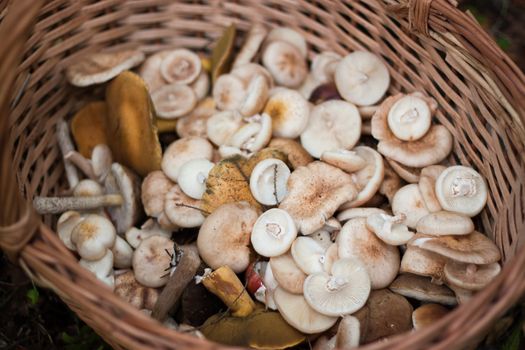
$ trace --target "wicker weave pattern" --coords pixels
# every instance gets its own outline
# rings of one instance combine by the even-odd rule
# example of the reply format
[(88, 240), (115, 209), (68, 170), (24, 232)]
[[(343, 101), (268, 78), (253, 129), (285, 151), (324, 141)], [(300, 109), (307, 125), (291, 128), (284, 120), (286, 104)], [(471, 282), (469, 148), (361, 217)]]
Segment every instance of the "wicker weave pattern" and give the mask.
[[(109, 292), (85, 270), (79, 267), (74, 258), (46, 225), (40, 224), (24, 203), (35, 194), (56, 195), (65, 189), (63, 167), (55, 140), (55, 124), (61, 118), (67, 118), (88, 99), (93, 99), (92, 90), (73, 89), (64, 82), (63, 70), (80, 56), (94, 51), (139, 48), (148, 53), (167, 48), (182, 47), (207, 50), (226, 25), (233, 21), (242, 32), (257, 21), (271, 26), (288, 25), (302, 33), (310, 45), (310, 57), (316, 52), (329, 49), (344, 54), (355, 49), (366, 49), (381, 55), (389, 67), (393, 82), (389, 92), (423, 90), (436, 99), (441, 107), (436, 117), (455, 137), (453, 163), (459, 162), (476, 167), (487, 180), (491, 193), (487, 206), (477, 224), (494, 239), (507, 263), (501, 276), (475, 298), (432, 327), (409, 336), (402, 335), (385, 342), (368, 345), (366, 349), (458, 349), (476, 340), (525, 291), (525, 250), (520, 248), (525, 236), (524, 146), (525, 128), (525, 77), (468, 15), (462, 13), (446, 0), (374, 1), (297, 0), (189, 1), (147, 0), (54, 0), (45, 2), (30, 0), (0, 1), (1, 37), (14, 39), (0, 43), (1, 57), (10, 64), (0, 66), (0, 110), (4, 112), (0, 120), (1, 169), (0, 190), (0, 227), (17, 224), (0, 230), (0, 246), (13, 256), (18, 256), (30, 275), (59, 294), (75, 312), (116, 348), (166, 349), (198, 347), (212, 349), (218, 346), (165, 329)], [(25, 36), (34, 19), (35, 25), (30, 36)], [(30, 243), (25, 245), (36, 228), (38, 232)], [(51, 218), (45, 217), (43, 222), (51, 225)]]

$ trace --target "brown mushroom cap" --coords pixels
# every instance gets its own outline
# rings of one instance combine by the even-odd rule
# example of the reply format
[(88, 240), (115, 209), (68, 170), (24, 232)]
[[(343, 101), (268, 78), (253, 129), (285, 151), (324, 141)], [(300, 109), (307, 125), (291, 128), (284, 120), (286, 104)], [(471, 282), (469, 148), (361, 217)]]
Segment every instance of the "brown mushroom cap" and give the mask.
[(303, 283), (307, 276), (296, 264), (290, 252), (288, 252), (282, 255), (270, 258), (270, 264), (273, 275), (280, 287), (288, 292), (296, 294), (303, 294)]
[(445, 265), (444, 271), (447, 282), (464, 289), (477, 291), (482, 289), (492, 281), (501, 271), (501, 267), (498, 263), (494, 263), (483, 265), (465, 264), (449, 260)]
[(448, 284), (449, 288), (455, 292), (457, 303), (461, 305), (467, 302), (473, 297), (475, 292), (473, 291), (462, 288), (455, 286), (452, 284)]
[(444, 267), (446, 262), (446, 258), (438, 254), (427, 251), (414, 246), (408, 246), (401, 260), (400, 273), (410, 273), (418, 275), (431, 277), (433, 283), (441, 284), (444, 279)]
[(295, 169), (301, 166), (305, 166), (310, 163), (314, 160), (302, 146), (300, 143), (294, 140), (285, 138), (274, 138), (270, 141), (269, 146), (277, 149), (284, 153), (287, 157), (293, 168)]
[(432, 165), (421, 169), (421, 171), (418, 185), (422, 196), (425, 203), (430, 212), (436, 212), (442, 210), (442, 208), (436, 195), (435, 189), (435, 185), (436, 181), (439, 176), (447, 167), (440, 165)]
[(425, 302), (432, 302), (447, 305), (456, 305), (457, 303), (454, 292), (449, 288), (444, 285), (439, 285), (431, 282), (429, 278), (408, 273), (399, 275), (390, 285), (388, 288), (392, 291), (408, 298), (411, 298)]
[(91, 158), (94, 147), (99, 144), (107, 144), (107, 139), (106, 132), (107, 106), (104, 101), (94, 101), (96, 102), (91, 102), (82, 107), (73, 117), (71, 121), (71, 133), (72, 135), (78, 150), (84, 157)]
[(253, 227), (259, 215), (258, 211), (245, 202), (224, 204), (218, 208), (206, 218), (199, 231), (197, 242), (199, 253), (202, 258), (211, 268), (215, 269), (225, 265), (229, 266), (234, 272), (239, 273), (245, 270), (249, 264), (250, 252), (250, 235)]
[(470, 217), (464, 215), (446, 211), (440, 211), (433, 213), (431, 213), (421, 218), (416, 225), (416, 229), (418, 233), (433, 235), (463, 235), (468, 234), (474, 231), (474, 224)]
[(459, 262), (475, 264), (490, 264), (499, 261), (501, 257), (500, 252), (494, 242), (484, 235), (476, 231), (467, 235), (451, 236), (440, 236), (436, 237), (422, 234), (416, 234), (407, 245), (415, 246), (444, 256)]
[(141, 190), (141, 198), (145, 213), (151, 217), (158, 217), (164, 211), (164, 196), (174, 184), (162, 171), (155, 171), (148, 174), (142, 183)]
[(350, 175), (337, 168), (321, 162), (317, 161), (295, 170), (290, 176), (288, 182), (288, 194), (278, 207), (287, 211), (292, 217), (296, 223), (298, 230), (304, 234), (311, 234), (323, 227), (327, 219), (331, 217), (342, 203), (353, 200), (357, 196), (357, 191)]
[(115, 274), (115, 286), (114, 293), (138, 309), (143, 309), (152, 310), (156, 302), (159, 295), (159, 290), (154, 288), (146, 287), (140, 284), (135, 278), (133, 271), (129, 270), (119, 274)]
[(446, 315), (450, 311), (445, 307), (438, 304), (425, 304), (413, 311), (412, 316), (412, 320), (414, 329), (418, 330), (430, 326)]

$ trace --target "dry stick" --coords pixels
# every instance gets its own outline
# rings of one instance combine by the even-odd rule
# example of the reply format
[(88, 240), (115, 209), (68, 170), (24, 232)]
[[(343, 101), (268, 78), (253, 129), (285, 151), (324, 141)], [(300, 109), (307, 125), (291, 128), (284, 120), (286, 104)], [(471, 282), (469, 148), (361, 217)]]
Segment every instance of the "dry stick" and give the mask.
[(79, 152), (73, 150), (64, 155), (64, 159), (75, 165), (79, 169), (91, 180), (98, 181), (98, 179), (94, 172), (92, 164), (90, 160), (86, 158)]
[(175, 203), (175, 205), (179, 207), (183, 207), (191, 209), (197, 210), (205, 214), (209, 215), (211, 214), (210, 212), (200, 208), (193, 206), (182, 203)]
[[(67, 122), (62, 119), (58, 121), (56, 128), (58, 144), (63, 157), (69, 152), (74, 150), (73, 142), (71, 140), (69, 128)], [(79, 178), (77, 170), (73, 164), (65, 159), (64, 160), (64, 164), (66, 175), (70, 188), (74, 188), (79, 182)]]
[(123, 197), (119, 194), (108, 194), (108, 195), (85, 197), (35, 197), (33, 204), (34, 209), (40, 214), (59, 214), (69, 210), (76, 210), (80, 211), (96, 209), (109, 206), (119, 206), (123, 204)]
[(151, 316), (161, 322), (165, 321), (171, 308), (177, 303), (187, 285), (194, 277), (201, 263), (196, 246), (193, 244), (191, 245), (186, 245), (182, 247), (182, 257), (174, 272), (170, 277), (166, 285), (159, 296), (157, 301), (153, 308)]
[(277, 189), (276, 185), (277, 177), (277, 164), (275, 164), (274, 167), (274, 174), (273, 183), (274, 189), (273, 193), (275, 198), (276, 204), (279, 204), (279, 202), (277, 194)]

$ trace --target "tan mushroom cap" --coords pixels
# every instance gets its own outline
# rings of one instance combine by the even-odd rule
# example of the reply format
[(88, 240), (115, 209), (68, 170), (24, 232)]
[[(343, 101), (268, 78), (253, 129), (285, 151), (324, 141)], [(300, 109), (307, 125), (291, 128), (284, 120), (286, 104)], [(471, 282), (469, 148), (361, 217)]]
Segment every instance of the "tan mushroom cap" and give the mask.
[(409, 183), (418, 183), (420, 180), (420, 169), (406, 166), (395, 161), (391, 159), (385, 158), (387, 162), (395, 173), (404, 180)]
[(408, 230), (407, 226), (404, 223), (405, 215), (394, 216), (378, 213), (377, 214), (373, 214), (367, 217), (366, 221), (366, 225), (368, 229), (376, 234), (377, 237), (387, 244), (396, 246), (405, 244), (413, 237), (414, 233)]
[(403, 181), (401, 177), (395, 172), (388, 162), (384, 158), (384, 177), (378, 192), (383, 195), (387, 197), (388, 201), (391, 203), (395, 194), (403, 185)]
[(471, 217), (477, 215), (484, 207), (486, 203), (488, 195), (488, 191), (487, 186), (482, 176), (472, 168), (463, 166), (451, 166), (442, 172), (436, 181), (436, 195), (442, 207), (446, 210), (463, 214)]
[(446, 168), (442, 165), (431, 165), (422, 169), (421, 170), (418, 186), (426, 206), (431, 213), (434, 213), (438, 211), (443, 210), (436, 195), (436, 181), (439, 176)]
[(358, 347), (360, 342), (361, 333), (360, 328), (361, 328), (359, 319), (353, 316), (347, 315), (341, 319), (339, 324), (337, 333), (335, 338), (336, 340), (335, 347), (342, 349), (348, 349)]
[(339, 257), (342, 258), (354, 257), (360, 259), (366, 266), (371, 282), (372, 289), (379, 289), (388, 286), (395, 278), (398, 272), (400, 265), (400, 257), (398, 247), (387, 245), (377, 237), (374, 233), (366, 228), (366, 218), (355, 218), (345, 223), (340, 232), (337, 239)]
[(336, 69), (338, 63), (342, 58), (342, 56), (334, 52), (328, 51), (323, 51), (313, 57), (310, 68), (311, 74), (315, 81), (319, 84), (330, 82), (334, 80), (335, 69)]
[(122, 269), (131, 267), (132, 261), (133, 249), (127, 241), (121, 237), (117, 235), (115, 242), (111, 250), (113, 254), (113, 266)]
[(272, 91), (264, 109), (264, 113), (268, 114), (272, 119), (272, 123), (273, 135), (277, 137), (283, 137), (293, 139), (299, 137), (308, 125), (310, 110), (309, 102), (298, 92), (294, 90), (283, 88), (278, 88)]
[(273, 88), (274, 84), (273, 79), (270, 73), (266, 68), (259, 64), (255, 63), (247, 63), (232, 68), (230, 73), (243, 81), (244, 84), (247, 85), (257, 76), (261, 75), (266, 79), (269, 87)]
[(287, 87), (294, 88), (299, 87), (306, 77), (308, 72), (308, 70), (305, 57), (303, 57), (298, 48), (291, 44), (284, 41), (274, 41), (267, 44), (262, 54), (262, 63), (268, 70), (277, 84)]
[(295, 30), (289, 27), (284, 27), (280, 26), (272, 29), (268, 34), (266, 39), (266, 43), (270, 43), (276, 41), (283, 41), (288, 43), (296, 47), (300, 52), (303, 57), (307, 56), (308, 49), (306, 40), (305, 40), (304, 36)]
[(360, 207), (356, 208), (350, 208), (340, 212), (337, 214), (336, 218), (342, 223), (352, 219), (361, 217), (366, 218), (371, 215), (376, 213), (381, 214), (388, 214), (385, 210), (379, 208), (371, 207)]
[(464, 215), (446, 211), (439, 211), (437, 212), (428, 214), (420, 219), (416, 225), (416, 229), (418, 233), (433, 235), (465, 235), (474, 231), (474, 224), (471, 218)]
[(167, 84), (163, 77), (161, 73), (160, 67), (164, 58), (168, 53), (170, 51), (162, 51), (154, 54), (146, 58), (144, 62), (140, 67), (139, 74), (147, 85), (149, 91), (153, 92), (157, 89)]
[(467, 235), (451, 236), (432, 236), (421, 234), (416, 234), (408, 244), (414, 246), (439, 254), (459, 262), (474, 264), (490, 264), (499, 261), (501, 257), (500, 251), (493, 241), (481, 233), (475, 231)]
[(133, 248), (137, 248), (142, 240), (154, 235), (165, 236), (163, 237), (169, 238), (172, 236), (172, 232), (161, 227), (157, 221), (153, 219), (148, 219), (141, 227), (140, 229), (133, 227), (126, 231), (125, 236), (126, 240)]
[(242, 125), (242, 116), (239, 112), (235, 111), (225, 111), (213, 114), (206, 122), (206, 130), (207, 136), (214, 144), (218, 146), (225, 145), (229, 141), (231, 137)]
[(406, 217), (405, 224), (409, 227), (414, 229), (421, 218), (429, 214), (429, 212), (424, 203), (417, 184), (409, 184), (398, 190), (394, 196), (391, 203), (394, 215), (405, 215)]
[(296, 238), (291, 247), (290, 251), (295, 263), (302, 271), (308, 275), (324, 271), (324, 264), (326, 260), (325, 253), (327, 250), (312, 238), (307, 236), (301, 236)]
[(170, 222), (179, 227), (186, 228), (198, 227), (201, 226), (205, 219), (204, 215), (200, 209), (201, 205), (201, 201), (187, 196), (182, 190), (179, 185), (173, 185), (169, 191), (164, 195), (164, 212)]
[(141, 200), (146, 214), (151, 217), (158, 217), (164, 210), (164, 197), (174, 184), (161, 170), (149, 173), (143, 181), (141, 188)]
[(97, 182), (93, 180), (89, 179), (83, 179), (76, 185), (73, 191), (73, 196), (78, 197), (85, 197), (100, 196), (104, 194), (102, 186)]
[(115, 243), (116, 232), (115, 228), (110, 220), (103, 216), (94, 214), (92, 214), (85, 217), (86, 218), (76, 225), (71, 234), (71, 241), (75, 246), (78, 253), (83, 259), (95, 261), (100, 259), (105, 255), (107, 250)]
[(437, 322), (449, 312), (450, 310), (440, 304), (426, 304), (419, 307), (412, 313), (412, 320), (414, 329), (417, 330), (425, 328), (430, 326)]
[(272, 138), (269, 144), (269, 147), (275, 148), (283, 152), (287, 157), (291, 165), (295, 169), (301, 166), (305, 166), (310, 163), (314, 161), (313, 157), (304, 149), (300, 143), (294, 140), (286, 138)]
[(194, 91), (188, 86), (174, 83), (174, 84), (165, 85), (157, 89), (150, 95), (158, 117), (166, 119), (172, 119), (179, 118), (191, 112), (197, 104), (197, 98)]
[(284, 254), (279, 256), (271, 257), (269, 261), (273, 275), (279, 286), (281, 288), (290, 293), (297, 294), (302, 294), (304, 281), (307, 276), (296, 264), (290, 252)]
[(431, 302), (446, 305), (456, 305), (457, 303), (454, 292), (449, 288), (444, 285), (439, 285), (431, 282), (431, 279), (426, 277), (416, 275), (408, 273), (399, 275), (390, 285), (388, 288), (394, 292), (403, 296), (425, 302)]
[(84, 220), (80, 213), (76, 211), (65, 211), (59, 218), (57, 224), (57, 232), (60, 239), (68, 249), (75, 251), (76, 250), (76, 246), (71, 240), (72, 231), (78, 224)]
[(337, 322), (338, 318), (324, 315), (319, 313), (310, 307), (306, 301), (303, 295), (289, 293), (280, 287), (278, 287), (274, 293), (274, 297), (278, 310), (287, 323), (301, 332), (308, 334), (320, 333), (330, 328)]
[(232, 74), (223, 74), (217, 78), (213, 86), (212, 94), (217, 108), (221, 110), (237, 110), (243, 102), (246, 92), (246, 87), (242, 80)]
[(115, 286), (114, 293), (127, 302), (138, 309), (143, 309), (152, 310), (159, 296), (159, 290), (154, 288), (146, 287), (142, 285), (135, 279), (133, 271), (128, 270), (122, 273), (115, 274)]
[(403, 255), (399, 272), (402, 273), (409, 273), (421, 276), (431, 277), (433, 283), (438, 284), (442, 284), (444, 280), (444, 267), (447, 259), (441, 255), (412, 246), (409, 245)]
[(477, 291), (482, 289), (490, 283), (501, 271), (501, 267), (498, 262), (484, 265), (466, 264), (449, 260), (445, 265), (444, 271), (447, 283), (457, 286), (464, 289)]
[(176, 83), (177, 84), (189, 84), (195, 81), (200, 74), (202, 69), (201, 61), (198, 55), (191, 51), (186, 49), (176, 49), (166, 53), (162, 60), (160, 67), (160, 71), (163, 78), (170, 84)]
[(66, 70), (66, 76), (69, 82), (73, 85), (82, 87), (105, 82), (110, 80), (122, 72), (131, 68), (141, 63), (145, 57), (143, 52), (131, 50), (126, 51), (103, 53), (94, 53), (85, 57), (76, 63), (70, 66)]
[(166, 270), (170, 265), (171, 258), (170, 257), (174, 252), (174, 246), (173, 241), (165, 237), (159, 236), (152, 236), (143, 240), (134, 252), (132, 260), (132, 266), (136, 280), (141, 284), (147, 287), (157, 288), (163, 286), (167, 283), (169, 274), (166, 274)]
[(249, 63), (254, 59), (267, 35), (268, 31), (264, 25), (259, 23), (254, 23), (251, 27), (247, 34), (243, 44), (239, 52), (238, 52), (232, 65), (233, 68)]
[(328, 218), (332, 217), (336, 210), (344, 203), (352, 200), (357, 196), (357, 191), (350, 175), (337, 168), (321, 162), (312, 162), (306, 166), (296, 169), (290, 176), (288, 183), (288, 194), (278, 207), (287, 211), (294, 219), (299, 231), (304, 234), (310, 234), (322, 228)]
[(339, 150), (325, 151), (321, 154), (320, 160), (324, 162), (337, 167), (349, 173), (357, 172), (362, 169), (367, 165), (366, 161), (362, 158), (354, 151), (343, 149), (337, 149)]
[(177, 136), (178, 134), (180, 138), (195, 136), (204, 138), (208, 137), (207, 130), (207, 123), (211, 116), (219, 112), (215, 108), (215, 103), (211, 97), (207, 97), (197, 104), (194, 110), (189, 115), (181, 117), (177, 120), (176, 127)]
[(271, 257), (278, 256), (287, 252), (290, 248), (297, 235), (297, 230), (292, 218), (286, 211), (276, 208), (272, 208), (263, 213), (257, 220), (254, 225), (251, 234), (251, 242), (254, 249), (258, 254), (267, 257)]
[(189, 137), (185, 138), (182, 138), (170, 144), (164, 152), (161, 165), (163, 171), (167, 177), (176, 182), (181, 168), (188, 161), (201, 158), (210, 160), (213, 154), (213, 147), (206, 139), (198, 137)]
[(250, 235), (254, 225), (259, 215), (256, 209), (245, 202), (232, 203), (225, 204), (219, 207), (206, 218), (199, 231), (197, 242), (199, 253), (201, 257), (211, 268), (215, 269), (225, 265), (230, 267), (234, 272), (239, 273), (245, 270), (249, 264), (250, 254)]
[(200, 101), (206, 98), (210, 89), (210, 79), (209, 75), (207, 71), (203, 69), (197, 78), (190, 86), (194, 92), (198, 101)]

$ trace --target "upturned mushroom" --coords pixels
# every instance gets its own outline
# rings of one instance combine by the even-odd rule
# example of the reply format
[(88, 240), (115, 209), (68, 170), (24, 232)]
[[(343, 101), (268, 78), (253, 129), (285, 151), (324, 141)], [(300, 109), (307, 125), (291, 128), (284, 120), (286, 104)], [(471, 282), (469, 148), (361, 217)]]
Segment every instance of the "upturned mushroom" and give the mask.
[(188, 114), (194, 109), (197, 103), (197, 97), (194, 90), (190, 86), (174, 83), (157, 88), (151, 95), (151, 99), (158, 117), (166, 119), (176, 119)]
[(465, 235), (474, 231), (474, 224), (470, 217), (452, 212), (442, 211), (438, 211), (424, 216), (417, 222), (416, 229), (418, 233), (440, 236), (441, 235)]
[(359, 346), (361, 334), (360, 333), (360, 321), (356, 317), (349, 315), (345, 315), (341, 320), (338, 327), (337, 333), (335, 337), (335, 348), (346, 349), (354, 348)]
[(168, 282), (169, 273), (165, 272), (170, 268), (171, 256), (173, 256), (174, 250), (174, 242), (167, 238), (160, 236), (151, 236), (141, 241), (141, 242), (134, 252), (132, 260), (132, 265), (136, 280), (141, 284), (145, 286), (155, 288), (164, 286)]
[(278, 159), (270, 158), (257, 163), (250, 176), (250, 190), (255, 199), (260, 203), (264, 205), (278, 205), (287, 194), (287, 183), (290, 176), (290, 170), (284, 162)]
[(296, 264), (290, 252), (283, 254), (283, 255), (271, 257), (269, 261), (273, 274), (280, 288), (282, 288), (290, 293), (299, 294), (303, 294), (303, 283), (307, 276)]
[(182, 166), (188, 161), (196, 159), (204, 159), (211, 160), (212, 156), (213, 147), (206, 139), (198, 137), (189, 137), (187, 138), (182, 138), (170, 144), (164, 152), (162, 159), (162, 170), (169, 179), (176, 182)]
[(177, 182), (183, 192), (190, 197), (197, 200), (201, 199), (206, 188), (206, 182), (208, 175), (214, 164), (207, 159), (201, 158), (203, 159), (193, 159), (184, 163), (181, 167), (177, 178)]
[(447, 283), (458, 287), (464, 289), (476, 291), (483, 289), (486, 286), (501, 272), (501, 266), (496, 262), (484, 265), (468, 264), (452, 261), (454, 260), (449, 260), (445, 265), (444, 272)]
[(110, 220), (100, 215), (92, 214), (85, 217), (86, 218), (76, 225), (71, 234), (71, 241), (75, 246), (78, 253), (83, 259), (93, 261), (101, 259), (114, 244), (116, 237), (116, 230)]
[(438, 254), (418, 248), (418, 247), (408, 245), (406, 250), (402, 258), (399, 273), (409, 273), (421, 276), (431, 277), (432, 283), (437, 284), (442, 284), (444, 281), (444, 267), (446, 262), (446, 258)]
[(205, 219), (204, 212), (201, 208), (202, 201), (194, 199), (188, 196), (184, 193), (179, 185), (175, 185), (164, 195), (164, 213), (171, 223), (182, 228), (192, 228), (201, 226)]
[(239, 106), (239, 112), (243, 115), (248, 117), (258, 113), (263, 109), (265, 105), (269, 95), (269, 85), (267, 79), (262, 75), (257, 75), (251, 80), (246, 88), (245, 94)]
[(371, 215), (376, 214), (389, 214), (384, 210), (379, 208), (371, 207), (358, 207), (356, 208), (350, 208), (339, 212), (336, 217), (339, 222), (344, 223), (352, 219), (361, 217), (366, 218)]
[(267, 114), (263, 113), (262, 115), (256, 114), (243, 119), (248, 122), (242, 126), (232, 135), (227, 143), (229, 145), (238, 148), (242, 151), (251, 154), (260, 150), (267, 145), (271, 138), (272, 132), (272, 120)]
[(403, 141), (413, 141), (418, 140), (426, 134), (430, 128), (432, 119), (432, 111), (427, 100), (414, 94), (401, 97), (394, 103), (388, 112), (387, 120), (389, 128), (395, 136), (397, 138)]
[(281, 255), (288, 251), (297, 235), (297, 230), (294, 222), (291, 216), (284, 210), (276, 208), (273, 208), (261, 214), (254, 224), (251, 234), (251, 243), (255, 251), (259, 254), (266, 257), (272, 257)]
[(413, 326), (415, 330), (419, 330), (432, 325), (438, 321), (448, 313), (449, 309), (441, 305), (437, 304), (430, 303), (421, 306), (414, 310), (412, 314), (412, 318)]
[(242, 125), (242, 115), (237, 111), (233, 111), (224, 111), (214, 114), (207, 120), (206, 125), (206, 131), (207, 135), (211, 142), (218, 146), (225, 145), (227, 144), (231, 137)]
[(285, 88), (278, 88), (272, 91), (263, 111), (272, 118), (272, 122), (273, 136), (293, 139), (300, 136), (307, 126), (310, 112), (310, 108), (307, 100), (301, 95), (297, 91)]
[(405, 244), (413, 237), (414, 233), (408, 230), (407, 226), (403, 223), (405, 219), (405, 215), (392, 216), (378, 213), (380, 214), (373, 214), (367, 217), (366, 225), (369, 230), (375, 233), (377, 237), (387, 244), (396, 246)]
[(270, 41), (265, 47), (262, 54), (262, 62), (271, 74), (274, 80), (280, 85), (291, 88), (295, 88), (301, 85), (301, 84), (307, 76), (308, 70), (305, 57), (302, 55), (297, 47), (285, 41)]
[(296, 265), (307, 275), (323, 272), (326, 259), (325, 252), (327, 250), (312, 238), (307, 236), (301, 236), (296, 238), (291, 247), (291, 254)]
[(142, 285), (135, 279), (133, 271), (127, 270), (120, 273), (115, 272), (115, 286), (114, 293), (127, 302), (138, 309), (143, 309), (152, 310), (159, 296), (159, 290), (154, 288), (146, 287)]
[(402, 215), (406, 216), (405, 223), (409, 228), (415, 229), (419, 220), (423, 217), (429, 214), (429, 212), (425, 205), (417, 184), (409, 184), (398, 190), (394, 196), (391, 204), (394, 215)]
[(324, 162), (337, 167), (349, 173), (356, 172), (364, 168), (368, 163), (354, 151), (343, 149), (336, 149), (338, 150), (324, 151), (321, 155), (320, 159)]
[(400, 275), (392, 282), (388, 288), (392, 291), (403, 296), (425, 302), (429, 302), (452, 306), (457, 304), (456, 298), (454, 292), (449, 288), (444, 285), (439, 285), (435, 283), (432, 283), (430, 278), (407, 273)]
[(295, 222), (299, 231), (304, 234), (310, 234), (322, 228), (328, 218), (332, 217), (335, 212), (343, 203), (354, 200), (357, 195), (357, 190), (350, 175), (337, 168), (321, 162), (312, 162), (306, 166), (298, 168), (292, 173), (288, 181), (288, 194), (280, 204), (278, 208), (285, 210), (291, 215)]

